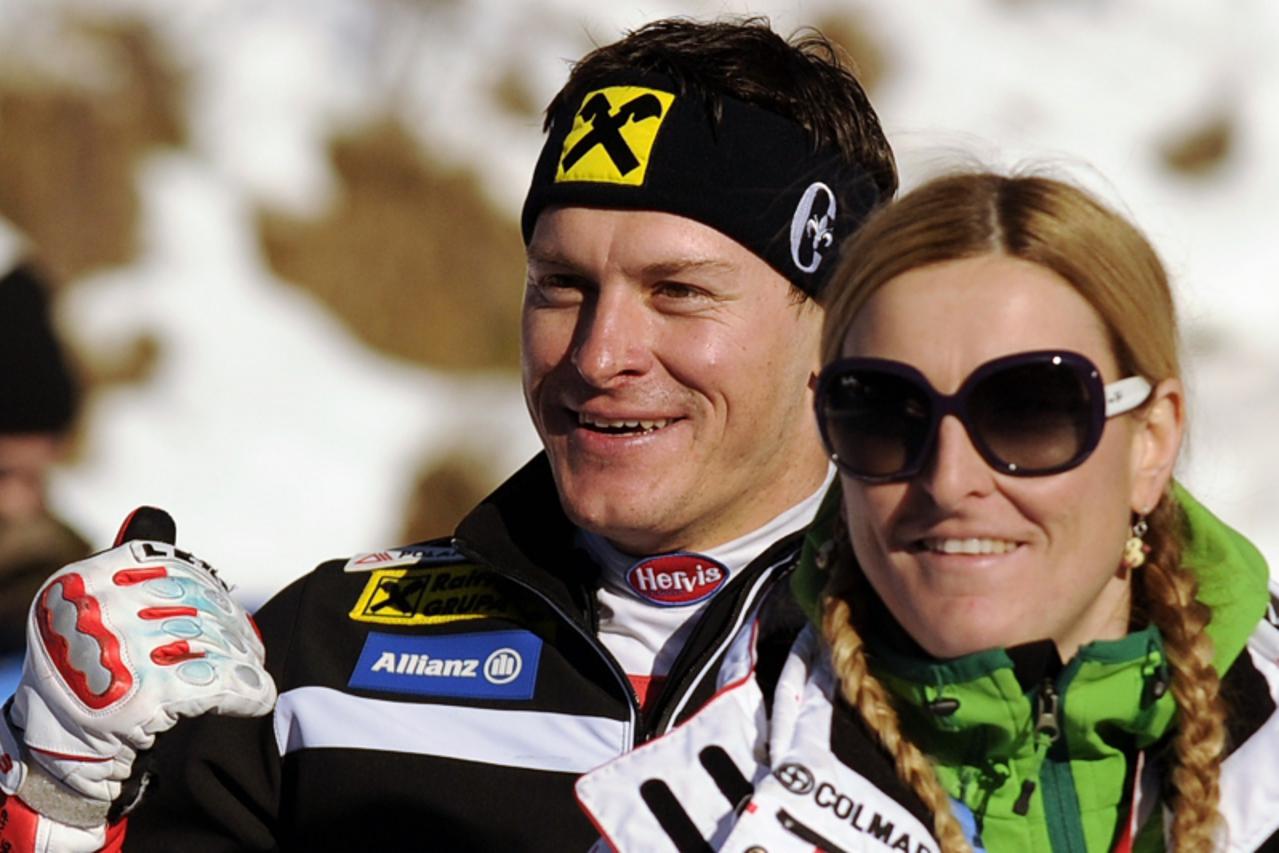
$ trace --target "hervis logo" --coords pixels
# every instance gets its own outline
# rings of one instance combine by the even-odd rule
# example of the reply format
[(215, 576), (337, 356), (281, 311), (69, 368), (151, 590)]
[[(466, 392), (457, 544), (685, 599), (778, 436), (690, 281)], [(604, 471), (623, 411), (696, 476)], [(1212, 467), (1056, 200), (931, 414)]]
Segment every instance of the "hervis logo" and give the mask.
[(575, 181), (598, 182), (638, 186), (643, 185), (654, 142), (675, 96), (668, 92), (637, 86), (611, 86), (587, 93), (566, 137), (555, 180), (557, 183)]
[(666, 606), (683, 606), (698, 603), (710, 597), (722, 586), (729, 574), (727, 567), (707, 556), (685, 552), (678, 552), (639, 561), (628, 570), (626, 577), (629, 586), (640, 596), (656, 604)]

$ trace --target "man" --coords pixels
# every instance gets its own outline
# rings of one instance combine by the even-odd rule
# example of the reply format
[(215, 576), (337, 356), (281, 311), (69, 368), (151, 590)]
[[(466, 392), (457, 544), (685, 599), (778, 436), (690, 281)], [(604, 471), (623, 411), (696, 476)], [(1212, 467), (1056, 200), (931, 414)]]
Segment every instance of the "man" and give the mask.
[[(891, 152), (861, 88), (820, 37), (787, 44), (760, 21), (708, 24), (662, 20), (586, 56), (548, 108), (547, 138), (522, 214), (529, 268), (523, 317), (523, 383), (530, 412), (546, 449), (466, 517), (451, 540), (380, 552), (322, 566), (279, 594), (258, 615), (280, 701), (263, 720), (206, 716), (182, 723), (134, 773), (149, 789), (129, 819), (126, 849), (183, 851), (305, 849), (583, 850), (596, 834), (574, 805), (573, 779), (678, 723), (711, 695), (728, 641), (797, 559), (801, 535), (832, 479), (813, 424), (808, 380), (816, 368), (821, 311), (813, 300), (832, 270), (835, 246), (897, 185)], [(120, 786), (117, 772), (170, 721), (141, 723), (142, 737), (108, 736), (102, 759), (116, 767), (93, 775), (83, 753), (55, 749), (57, 732), (34, 744), (47, 687), (19, 693), (11, 720), (39, 765), (97, 803), (130, 803), (138, 785)], [(74, 573), (77, 583), (116, 573), (102, 595), (125, 596), (143, 571), (161, 569), (194, 580), (163, 545), (133, 543)], [(235, 667), (253, 681), (247, 658), (207, 674), (212, 695), (180, 710), (253, 713), (253, 701), (227, 708), (221, 673)], [(76, 815), (51, 800), (44, 812), (101, 833), (106, 810)], [(166, 648), (160, 659), (220, 653), (217, 643)], [(178, 680), (161, 664), (147, 684)], [(101, 720), (76, 717), (79, 728), (97, 734)], [(227, 619), (203, 632), (240, 631)], [(148, 547), (159, 565), (138, 569)], [(192, 620), (215, 610), (192, 603)]]
[(50, 514), (45, 501), (47, 479), (52, 466), (61, 458), (65, 437), (76, 411), (76, 386), (50, 317), (48, 292), (38, 272), (24, 257), (23, 240), (0, 220), (0, 697), (12, 694), (21, 672), (27, 607), (39, 586), (57, 567), (86, 555), (89, 546), (63, 522)]

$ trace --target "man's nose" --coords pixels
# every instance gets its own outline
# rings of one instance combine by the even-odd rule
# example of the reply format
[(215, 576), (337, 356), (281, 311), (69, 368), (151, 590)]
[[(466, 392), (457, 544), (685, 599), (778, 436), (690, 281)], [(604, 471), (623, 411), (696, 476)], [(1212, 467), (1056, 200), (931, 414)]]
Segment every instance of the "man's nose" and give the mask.
[(625, 379), (642, 375), (650, 368), (653, 356), (651, 344), (652, 322), (641, 296), (624, 289), (602, 288), (598, 298), (581, 316), (576, 330), (572, 361), (579, 374), (592, 386), (604, 388)]
[(989, 494), (995, 486), (994, 472), (977, 450), (963, 424), (953, 415), (946, 415), (938, 426), (938, 433), (931, 458), (918, 476), (921, 484), (938, 506), (949, 509), (957, 507), (967, 498)]

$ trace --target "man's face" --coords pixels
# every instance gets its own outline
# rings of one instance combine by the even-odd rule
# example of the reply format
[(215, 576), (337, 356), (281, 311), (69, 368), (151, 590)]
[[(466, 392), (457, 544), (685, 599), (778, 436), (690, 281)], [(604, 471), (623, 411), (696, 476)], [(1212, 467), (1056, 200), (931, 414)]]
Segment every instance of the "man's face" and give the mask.
[(562, 504), (572, 521), (632, 553), (708, 549), (751, 531), (817, 490), (827, 470), (815, 427), (808, 381), (816, 366), (822, 312), (810, 301), (796, 303), (786, 280), (762, 260), (720, 232), (692, 220), (665, 212), (551, 208), (540, 215), (528, 248), (528, 275), (523, 312), (523, 388), (531, 416), (549, 455)]
[(0, 435), (0, 522), (26, 522), (43, 512), (45, 504), (45, 486), (47, 473), (59, 456), (60, 443), (57, 436), (45, 433)]

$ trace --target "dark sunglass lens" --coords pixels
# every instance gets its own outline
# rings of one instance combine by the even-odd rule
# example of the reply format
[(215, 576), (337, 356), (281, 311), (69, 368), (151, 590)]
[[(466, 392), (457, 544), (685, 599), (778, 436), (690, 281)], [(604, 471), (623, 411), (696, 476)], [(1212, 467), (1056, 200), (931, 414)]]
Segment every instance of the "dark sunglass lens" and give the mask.
[(993, 374), (979, 383), (968, 400), (968, 415), (979, 439), (1000, 461), (1014, 465), (1019, 473), (1045, 472), (1066, 465), (1078, 456), (1086, 446), (1091, 422), (1091, 404), (1089, 386), (1079, 373), (1067, 364), (1044, 362), (1010, 367)]
[(842, 466), (850, 472), (870, 477), (890, 477), (902, 472), (914, 461), (926, 437), (929, 423), (929, 404), (923, 390), (907, 379), (890, 374), (859, 369), (836, 377), (830, 386), (824, 404), (827, 440)]

